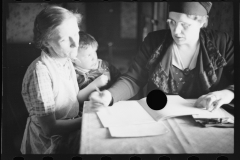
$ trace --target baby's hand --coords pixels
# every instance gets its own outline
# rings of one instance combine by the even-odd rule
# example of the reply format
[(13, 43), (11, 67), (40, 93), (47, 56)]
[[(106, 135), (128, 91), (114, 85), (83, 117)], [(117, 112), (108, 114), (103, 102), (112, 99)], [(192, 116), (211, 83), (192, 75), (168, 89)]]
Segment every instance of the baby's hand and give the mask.
[(107, 84), (109, 80), (108, 76), (103, 74), (104, 75), (102, 75), (97, 78), (92, 82), (93, 84), (94, 85), (99, 88), (103, 87), (103, 86), (107, 85)]

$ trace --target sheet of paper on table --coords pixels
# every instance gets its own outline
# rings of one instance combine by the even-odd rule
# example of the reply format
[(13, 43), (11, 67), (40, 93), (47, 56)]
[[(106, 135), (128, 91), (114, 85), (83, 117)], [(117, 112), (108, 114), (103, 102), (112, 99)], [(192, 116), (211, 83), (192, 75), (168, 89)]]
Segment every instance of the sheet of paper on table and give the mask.
[(122, 101), (115, 103), (112, 107), (108, 107), (108, 109), (97, 112), (99, 118), (104, 127), (108, 127), (110, 132), (112, 136), (119, 137), (128, 137), (147, 136), (163, 134), (168, 132), (166, 126), (160, 121), (168, 118), (180, 116), (197, 114), (202, 115), (206, 115), (210, 117), (222, 117), (223, 115), (222, 110), (218, 110), (212, 113), (206, 110), (193, 107), (196, 100), (187, 100), (177, 95), (171, 95), (167, 97), (168, 101), (165, 107), (161, 110), (153, 110), (148, 106), (146, 102), (146, 98), (138, 100)]
[(167, 133), (168, 131), (167, 127), (161, 122), (153, 122), (151, 123), (142, 124), (128, 125), (124, 126), (110, 127), (109, 128), (110, 133), (112, 137), (135, 137), (152, 136), (161, 135)]
[(209, 113), (204, 114), (200, 114), (192, 115), (195, 120), (195, 118), (198, 119), (208, 119), (219, 118), (223, 118), (227, 117), (231, 119), (232, 122), (234, 122), (234, 116), (228, 113), (224, 109), (220, 108), (217, 110), (216, 111), (216, 115), (215, 113), (211, 114), (211, 112)]
[(173, 117), (188, 115), (198, 115), (198, 117), (218, 118), (225, 117), (225, 110), (224, 110), (221, 108), (213, 112), (209, 112), (209, 111), (205, 109), (199, 108), (194, 107), (194, 103), (196, 102), (196, 99), (185, 99), (177, 95), (168, 95), (167, 98), (168, 100), (166, 106), (161, 110), (153, 110), (148, 106), (146, 102), (146, 98), (141, 99), (138, 101), (145, 110), (157, 121), (162, 120)]
[(122, 102), (115, 103), (114, 106), (108, 108), (108, 110), (103, 110), (99, 112), (97, 112), (97, 114), (100, 120), (104, 127), (108, 127), (111, 135), (113, 137), (133, 137), (152, 136), (159, 135), (167, 133), (168, 131), (167, 127), (161, 122), (157, 122), (141, 107), (137, 101), (120, 101)]

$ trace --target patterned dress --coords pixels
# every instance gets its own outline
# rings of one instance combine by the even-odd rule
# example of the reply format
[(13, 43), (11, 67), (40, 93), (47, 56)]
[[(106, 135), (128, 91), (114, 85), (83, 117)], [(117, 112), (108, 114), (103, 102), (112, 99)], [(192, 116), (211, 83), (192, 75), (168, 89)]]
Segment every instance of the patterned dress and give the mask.
[[(63, 66), (50, 57), (44, 52), (42, 52), (40, 57), (33, 61), (26, 71), (23, 81), (22, 86), (22, 96), (29, 114), (27, 121), (23, 138), (21, 146), (21, 150), (22, 154), (50, 154), (59, 153), (61, 146), (65, 146), (66, 152), (71, 150), (66, 150), (75, 148), (75, 149), (79, 148), (78, 140), (80, 136), (80, 129), (75, 132), (64, 136), (58, 135), (54, 135), (50, 137), (44, 134), (43, 130), (37, 118), (51, 114), (55, 114), (56, 120), (70, 120), (78, 115), (79, 109), (79, 104), (77, 99), (77, 95), (79, 90), (76, 78), (76, 74), (70, 58), (67, 62), (65, 66)], [(76, 149), (71, 151), (77, 153)]]

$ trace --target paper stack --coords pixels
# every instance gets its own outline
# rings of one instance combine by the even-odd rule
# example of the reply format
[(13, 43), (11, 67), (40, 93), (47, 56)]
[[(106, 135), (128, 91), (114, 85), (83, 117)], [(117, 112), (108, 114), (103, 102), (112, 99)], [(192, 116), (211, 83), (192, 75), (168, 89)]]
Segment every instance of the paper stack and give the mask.
[(168, 131), (167, 127), (164, 125), (163, 120), (173, 117), (189, 115), (204, 115), (210, 117), (219, 117), (223, 116), (223, 111), (220, 109), (212, 113), (204, 109), (195, 108), (194, 104), (196, 100), (187, 100), (177, 95), (171, 95), (167, 96), (168, 101), (166, 105), (162, 110), (153, 110), (148, 106), (146, 102), (146, 98), (138, 100), (122, 101), (116, 103), (112, 106), (108, 108), (97, 113), (98, 116), (103, 126), (109, 128), (111, 136), (116, 137), (131, 137), (148, 136), (159, 135), (167, 133)]

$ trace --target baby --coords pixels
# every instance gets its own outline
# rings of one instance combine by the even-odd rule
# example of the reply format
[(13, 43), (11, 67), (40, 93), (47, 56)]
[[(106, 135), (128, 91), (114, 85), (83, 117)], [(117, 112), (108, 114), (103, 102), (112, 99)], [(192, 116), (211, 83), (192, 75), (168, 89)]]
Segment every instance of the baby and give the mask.
[(80, 91), (79, 94), (80, 102), (86, 101), (91, 93), (97, 88), (104, 89), (109, 87), (119, 78), (121, 74), (120, 71), (106, 61), (99, 59), (98, 59), (96, 51), (97, 51), (98, 47), (98, 43), (95, 39), (95, 38), (85, 32), (81, 31), (79, 33), (80, 38), (79, 43), (78, 54), (76, 58), (72, 60), (74, 65), (77, 76), (77, 79)]

